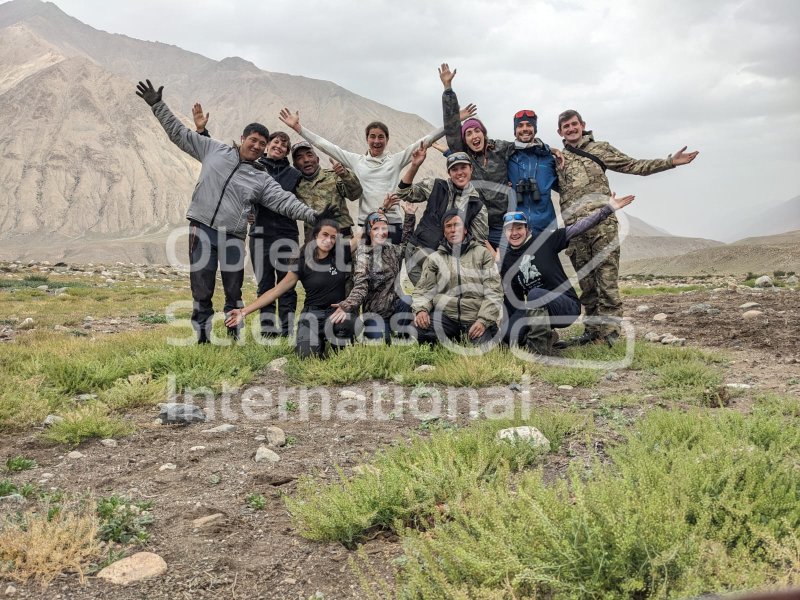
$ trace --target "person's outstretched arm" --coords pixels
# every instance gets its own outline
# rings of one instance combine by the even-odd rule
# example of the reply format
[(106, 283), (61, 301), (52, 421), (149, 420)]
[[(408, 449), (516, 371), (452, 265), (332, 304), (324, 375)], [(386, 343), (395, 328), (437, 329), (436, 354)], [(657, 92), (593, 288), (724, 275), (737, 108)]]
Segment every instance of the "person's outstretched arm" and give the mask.
[(587, 216), (566, 227), (565, 228), (565, 243), (576, 237), (596, 226), (615, 212), (630, 204), (636, 197), (632, 195), (625, 196), (621, 198), (617, 198), (613, 193), (607, 205), (596, 210)]
[(297, 273), (293, 271), (289, 271), (277, 285), (264, 293), (250, 304), (241, 309), (234, 309), (229, 312), (225, 322), (227, 327), (235, 327), (242, 323), (244, 319), (247, 315), (272, 303), (281, 296), (295, 287), (299, 280)]
[(676, 154), (669, 156), (665, 159), (634, 159), (606, 142), (599, 142), (597, 146), (597, 153), (593, 147), (591, 152), (599, 155), (608, 169), (621, 173), (645, 176), (665, 171), (692, 162), (699, 152), (686, 152), (686, 147), (681, 148)]
[(473, 103), (461, 110), (458, 99), (452, 87), (452, 81), (456, 74), (457, 68), (451, 71), (447, 63), (443, 63), (439, 69), (439, 75), (444, 87), (442, 102), (444, 131), (448, 147), (451, 152), (466, 151), (461, 135), (461, 127), (462, 121), (476, 114), (478, 109)]
[(280, 120), (313, 145), (323, 151), (324, 153), (338, 161), (347, 167), (353, 169), (356, 162), (361, 155), (344, 150), (326, 139), (311, 131), (301, 125), (299, 111), (292, 112), (287, 108), (282, 108), (279, 114)]

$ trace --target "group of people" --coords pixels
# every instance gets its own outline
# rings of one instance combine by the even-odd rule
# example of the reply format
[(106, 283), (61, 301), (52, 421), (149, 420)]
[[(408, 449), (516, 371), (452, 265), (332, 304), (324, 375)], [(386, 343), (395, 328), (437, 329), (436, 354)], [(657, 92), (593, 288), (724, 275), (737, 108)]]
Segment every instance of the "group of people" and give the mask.
[[(192, 322), (199, 343), (210, 342), (213, 312), (212, 299), (218, 265), (223, 279), (227, 333), (236, 338), (246, 316), (260, 310), (262, 335), (291, 335), (297, 303), (296, 285), (301, 282), (306, 296), (294, 333), (299, 356), (323, 356), (327, 347), (341, 348), (361, 334), (367, 340), (391, 342), (393, 335), (430, 343), (464, 339), (476, 344), (504, 342), (543, 356), (567, 345), (617, 341), (622, 310), (617, 283), (619, 255), (615, 212), (633, 201), (633, 196), (617, 198), (610, 190), (605, 170), (647, 175), (689, 163), (698, 155), (683, 148), (665, 159), (634, 160), (605, 142), (596, 142), (577, 111), (567, 110), (558, 116), (558, 132), (564, 141), (563, 152), (549, 147), (538, 138), (538, 117), (533, 110), (521, 110), (513, 116), (514, 141), (491, 140), (472, 103), (462, 109), (451, 85), (456, 72), (443, 63), (438, 71), (443, 85), (443, 126), (398, 153), (388, 153), (389, 128), (378, 120), (365, 126), (366, 152), (348, 152), (301, 125), (299, 113), (284, 108), (278, 116), (303, 139), (291, 146), (289, 136), (254, 123), (245, 127), (239, 144), (231, 146), (212, 139), (207, 129), (209, 117), (198, 103), (193, 108), (195, 131), (184, 126), (162, 101), (162, 89), (139, 81), (137, 94), (147, 102), (173, 142), (203, 164), (187, 215), (190, 222), (190, 277), (193, 300)], [(415, 180), (431, 145), (446, 154), (447, 177)], [(258, 299), (243, 307), (242, 290), (246, 234), (258, 287)], [(568, 326), (580, 316), (583, 305), (585, 329), (581, 336), (559, 341), (554, 329)], [(559, 253), (566, 250), (578, 274), (582, 293), (579, 299), (560, 263)], [(560, 228), (550, 193), (556, 190), (565, 227)], [(331, 169), (322, 169), (316, 148), (331, 157)], [(404, 291), (400, 273), (404, 265), (414, 290)], [(357, 232), (346, 202), (358, 202)], [(305, 222), (305, 244), (299, 245), (298, 219)], [(418, 223), (416, 204), (426, 204)], [(446, 136), (447, 148), (437, 141)]]

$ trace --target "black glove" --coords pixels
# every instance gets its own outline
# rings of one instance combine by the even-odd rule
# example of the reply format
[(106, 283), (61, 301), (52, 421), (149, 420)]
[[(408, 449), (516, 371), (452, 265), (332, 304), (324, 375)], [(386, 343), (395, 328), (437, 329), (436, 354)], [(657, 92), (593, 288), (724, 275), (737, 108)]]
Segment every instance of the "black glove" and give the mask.
[(153, 106), (162, 100), (162, 92), (164, 86), (160, 86), (157, 91), (154, 88), (149, 79), (146, 80), (146, 85), (140, 81), (138, 82), (136, 94), (145, 100), (149, 106)]
[(330, 220), (337, 221), (341, 214), (338, 207), (332, 204), (327, 204), (323, 209), (316, 214), (316, 224), (323, 220)]

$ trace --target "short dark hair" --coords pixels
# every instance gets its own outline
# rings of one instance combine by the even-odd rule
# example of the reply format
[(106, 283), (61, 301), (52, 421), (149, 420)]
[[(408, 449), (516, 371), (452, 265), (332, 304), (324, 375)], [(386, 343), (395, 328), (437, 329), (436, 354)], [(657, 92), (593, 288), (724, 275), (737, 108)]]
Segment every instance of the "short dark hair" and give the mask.
[(290, 145), (290, 140), (289, 135), (282, 131), (275, 131), (268, 136), (267, 141), (270, 142), (274, 139), (279, 139), (283, 140), (286, 144), (288, 149)]
[(365, 138), (369, 136), (369, 131), (376, 128), (383, 131), (387, 138), (389, 138), (389, 133), (388, 126), (381, 122), (377, 121), (373, 121), (366, 126), (365, 131)]
[(558, 130), (564, 122), (568, 121), (574, 117), (577, 117), (580, 122), (585, 123), (579, 112), (573, 109), (569, 109), (559, 114), (558, 119)]
[(270, 135), (268, 129), (263, 125), (259, 123), (255, 122), (246, 126), (243, 131), (242, 136), (246, 138), (252, 133), (256, 133), (262, 136), (266, 139), (269, 139)]

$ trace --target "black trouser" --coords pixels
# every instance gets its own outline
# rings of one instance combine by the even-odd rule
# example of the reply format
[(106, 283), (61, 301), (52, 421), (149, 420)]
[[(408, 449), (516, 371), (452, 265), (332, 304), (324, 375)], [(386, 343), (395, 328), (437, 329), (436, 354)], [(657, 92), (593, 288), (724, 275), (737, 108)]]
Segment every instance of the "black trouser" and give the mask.
[[(219, 263), (225, 298), (224, 309), (226, 313), (234, 308), (242, 307), (242, 288), (244, 269), (244, 240), (190, 220), (189, 252), (190, 262), (190, 282), (193, 301), (192, 324), (200, 343), (209, 343), (211, 335), (212, 319), (214, 312), (212, 302), (215, 287), (217, 266)], [(236, 333), (234, 328), (229, 333)]]
[(336, 310), (331, 307), (303, 306), (297, 326), (296, 343), (295, 351), (302, 359), (315, 355), (321, 358), (324, 354), (327, 341), (334, 349), (340, 349), (353, 341), (354, 335), (354, 318), (349, 315), (346, 321), (333, 325), (327, 318)]
[(491, 342), (494, 336), (498, 332), (496, 326), (487, 326), (483, 335), (476, 339), (469, 338), (468, 333), (470, 327), (475, 323), (463, 323), (450, 318), (446, 315), (439, 311), (436, 311), (430, 315), (431, 323), (430, 327), (426, 329), (415, 328), (417, 332), (417, 341), (420, 343), (426, 343), (433, 344), (441, 340), (439, 336), (443, 335), (447, 339), (457, 341), (462, 338), (468, 340), (472, 343), (477, 345)]
[[(259, 296), (277, 285), (287, 274), (289, 267), (288, 256), (298, 248), (298, 238), (287, 237), (278, 239), (270, 237), (256, 237), (250, 236), (249, 241), (250, 254), (254, 272), (258, 283), (257, 292)], [(262, 308), (260, 314), (262, 335), (272, 336), (276, 335), (289, 336), (293, 330), (294, 316), (297, 305), (297, 291), (293, 288), (279, 297), (276, 317), (276, 306), (274, 302)]]
[[(512, 343), (510, 338), (513, 333), (515, 343), (523, 346), (528, 327), (524, 323), (520, 325), (518, 322), (529, 317), (528, 311), (537, 308), (547, 308), (549, 328), (565, 328), (575, 322), (581, 313), (581, 305), (577, 300), (565, 294), (556, 295), (549, 299), (545, 300), (546, 295), (553, 293), (543, 288), (533, 288), (528, 293), (527, 297), (528, 301), (522, 306), (514, 306), (507, 302), (506, 306), (508, 317), (504, 327), (504, 338), (507, 343)], [(518, 300), (514, 299), (514, 304), (519, 304)]]

